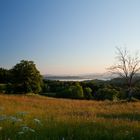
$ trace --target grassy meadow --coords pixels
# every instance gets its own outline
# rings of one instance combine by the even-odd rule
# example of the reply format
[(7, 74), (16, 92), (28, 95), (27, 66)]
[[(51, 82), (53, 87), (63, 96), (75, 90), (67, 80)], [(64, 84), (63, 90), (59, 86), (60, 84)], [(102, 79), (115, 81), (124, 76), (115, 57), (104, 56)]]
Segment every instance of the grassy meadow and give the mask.
[(2, 95), (1, 93), (0, 98), (0, 140), (106, 140), (136, 140), (140, 139), (140, 102), (130, 102), (132, 103), (124, 102), (100, 101), (74, 100), (62, 99), (58, 99), (40, 96), (28, 95)]

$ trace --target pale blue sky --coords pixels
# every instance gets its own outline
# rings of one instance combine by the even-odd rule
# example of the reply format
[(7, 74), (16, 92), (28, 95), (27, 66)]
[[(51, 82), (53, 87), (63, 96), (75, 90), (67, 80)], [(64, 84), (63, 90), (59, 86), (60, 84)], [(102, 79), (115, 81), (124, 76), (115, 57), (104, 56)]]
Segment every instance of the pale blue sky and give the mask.
[(106, 68), (114, 63), (115, 48), (116, 46), (120, 47), (127, 46), (128, 49), (136, 51), (140, 49), (140, 0), (0, 0), (0, 67), (10, 68), (22, 59), (33, 60), (42, 74), (77, 74), (86, 73), (105, 72)]

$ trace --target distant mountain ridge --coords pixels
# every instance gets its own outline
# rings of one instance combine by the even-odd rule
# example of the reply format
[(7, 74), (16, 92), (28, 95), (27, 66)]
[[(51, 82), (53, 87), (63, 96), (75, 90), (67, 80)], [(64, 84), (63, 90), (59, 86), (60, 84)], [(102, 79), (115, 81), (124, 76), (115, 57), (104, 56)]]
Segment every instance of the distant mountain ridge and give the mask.
[(51, 74), (47, 75), (44, 75), (44, 79), (51, 80), (67, 80), (65, 81), (70, 80), (77, 80), (75, 79), (79, 80), (83, 80), (81, 79), (86, 80), (96, 80), (94, 79), (103, 80), (109, 80), (115, 77), (108, 73), (94, 73), (92, 74), (86, 74), (72, 75), (49, 75)]

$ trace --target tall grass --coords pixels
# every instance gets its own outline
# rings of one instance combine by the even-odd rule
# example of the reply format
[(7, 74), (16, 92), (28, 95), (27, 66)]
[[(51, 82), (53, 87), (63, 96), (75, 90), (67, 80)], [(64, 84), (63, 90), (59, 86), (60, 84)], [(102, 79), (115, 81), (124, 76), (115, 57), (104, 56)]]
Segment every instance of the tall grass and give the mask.
[(140, 139), (140, 102), (130, 102), (132, 103), (124, 102), (96, 101), (72, 100), (58, 99), (45, 97), (41, 96), (7, 95), (0, 95), (0, 140), (46, 140), (105, 140), (103, 139), (112, 140), (136, 140)]

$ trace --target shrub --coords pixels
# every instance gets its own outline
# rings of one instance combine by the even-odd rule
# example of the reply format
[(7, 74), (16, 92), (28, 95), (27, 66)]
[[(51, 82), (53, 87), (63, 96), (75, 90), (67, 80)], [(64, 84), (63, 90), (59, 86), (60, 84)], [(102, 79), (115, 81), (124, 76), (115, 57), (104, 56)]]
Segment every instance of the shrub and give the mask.
[(140, 88), (136, 87), (133, 91), (133, 93), (132, 93), (134, 98), (140, 99)]
[(56, 97), (69, 98), (76, 99), (80, 99), (84, 98), (84, 94), (83, 91), (82, 86), (78, 85), (80, 84), (75, 84), (77, 85), (70, 86), (61, 90), (61, 92), (56, 93)]
[(87, 99), (92, 99), (93, 98), (92, 95), (92, 89), (88, 87), (87, 86), (84, 90), (84, 97)]
[(110, 100), (114, 100), (118, 99), (119, 92), (115, 89), (103, 88), (104, 89), (100, 89), (97, 91), (96, 98), (98, 100), (105, 100), (106, 99)]
[(4, 93), (6, 90), (6, 84), (0, 84), (0, 92)]
[(8, 83), (6, 86), (6, 93), (13, 93), (14, 92), (14, 88), (12, 84)]
[(83, 91), (82, 86), (81, 86), (78, 84), (74, 86), (71, 86), (69, 90), (70, 90), (71, 94), (70, 97), (74, 99), (80, 99), (84, 97), (84, 95)]

